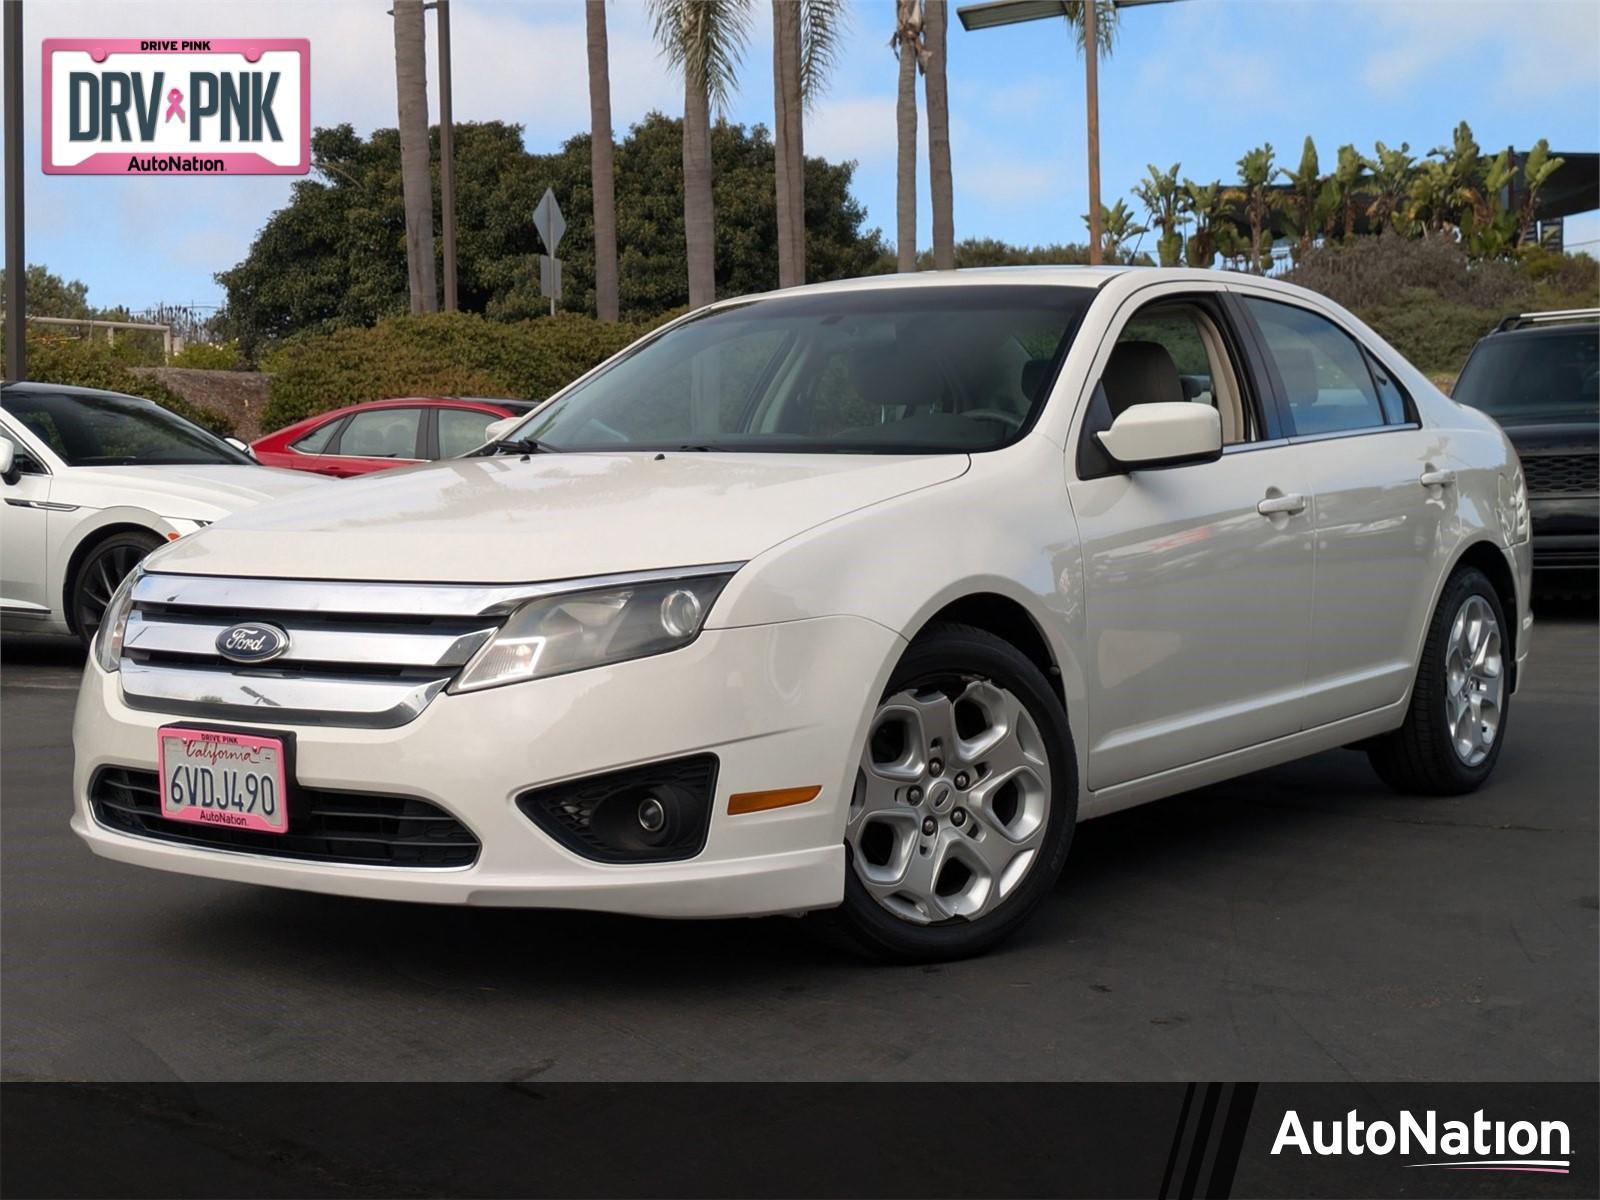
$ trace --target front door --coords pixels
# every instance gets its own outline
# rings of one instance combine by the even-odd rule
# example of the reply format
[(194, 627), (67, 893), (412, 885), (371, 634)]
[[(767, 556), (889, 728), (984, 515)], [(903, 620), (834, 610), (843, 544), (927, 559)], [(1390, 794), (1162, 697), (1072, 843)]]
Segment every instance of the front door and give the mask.
[(1100, 387), (1085, 416), (1079, 442), (1133, 403), (1183, 400), (1217, 406), (1224, 431), (1225, 453), (1213, 462), (1171, 468), (1096, 475), (1081, 453), (1068, 467), (1070, 499), (1081, 537), (1090, 681), (1088, 787), (1100, 790), (1297, 732), (1300, 727), (1313, 585), (1313, 510), (1303, 460), (1305, 449), (1282, 440), (1260, 398), (1226, 309), (1211, 292), (1161, 296), (1128, 314), (1099, 367)]

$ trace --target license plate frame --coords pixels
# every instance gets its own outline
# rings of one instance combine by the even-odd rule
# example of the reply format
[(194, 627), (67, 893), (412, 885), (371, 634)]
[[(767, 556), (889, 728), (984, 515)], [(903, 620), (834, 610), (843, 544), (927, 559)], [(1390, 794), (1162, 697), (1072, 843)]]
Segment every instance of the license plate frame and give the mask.
[[(290, 786), (293, 746), (292, 735), (175, 723), (157, 729), (158, 812), (162, 820), (278, 836), (289, 833), (291, 817)], [(183, 754), (183, 762), (173, 762), (172, 754)]]

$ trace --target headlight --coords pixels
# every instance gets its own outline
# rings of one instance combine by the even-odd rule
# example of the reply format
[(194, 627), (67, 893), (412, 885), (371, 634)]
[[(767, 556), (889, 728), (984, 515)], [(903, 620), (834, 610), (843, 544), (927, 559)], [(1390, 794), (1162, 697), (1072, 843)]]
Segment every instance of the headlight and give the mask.
[(519, 681), (546, 677), (666, 652), (687, 645), (698, 636), (712, 605), (731, 576), (731, 572), (657, 580), (550, 595), (530, 600), (515, 611), (492, 639), (476, 653), (450, 690), (457, 693)]
[(107, 672), (116, 672), (119, 668), (126, 625), (132, 607), (132, 592), (137, 582), (144, 572), (141, 566), (135, 566), (126, 576), (113, 594), (104, 611), (95, 642), (95, 653), (100, 667)]

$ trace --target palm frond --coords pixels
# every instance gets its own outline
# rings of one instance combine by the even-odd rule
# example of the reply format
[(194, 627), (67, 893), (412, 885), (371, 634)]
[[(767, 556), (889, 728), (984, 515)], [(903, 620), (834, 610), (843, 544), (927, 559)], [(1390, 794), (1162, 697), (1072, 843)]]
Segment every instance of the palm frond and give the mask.
[(803, 104), (809, 109), (825, 88), (829, 76), (837, 63), (849, 25), (848, 0), (799, 0), (801, 22), (801, 54), (800, 75)]
[[(1109, 57), (1113, 50), (1119, 14), (1114, 0), (1094, 0), (1097, 36), (1100, 57)], [(1084, 0), (1066, 0), (1066, 20), (1075, 28), (1079, 52), (1084, 52), (1086, 36), (1083, 7)]]
[(727, 111), (730, 94), (736, 85), (738, 67), (749, 36), (750, 0), (647, 0), (657, 44), (672, 66), (683, 73), (688, 83), (703, 86), (711, 107), (719, 116)]

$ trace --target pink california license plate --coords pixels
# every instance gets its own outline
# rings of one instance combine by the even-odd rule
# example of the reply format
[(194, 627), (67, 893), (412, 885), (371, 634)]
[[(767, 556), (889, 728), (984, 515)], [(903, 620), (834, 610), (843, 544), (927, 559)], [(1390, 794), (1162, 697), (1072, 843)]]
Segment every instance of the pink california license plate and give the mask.
[(161, 815), (167, 819), (281, 834), (288, 831), (283, 741), (279, 738), (169, 726), (158, 730), (158, 757)]

